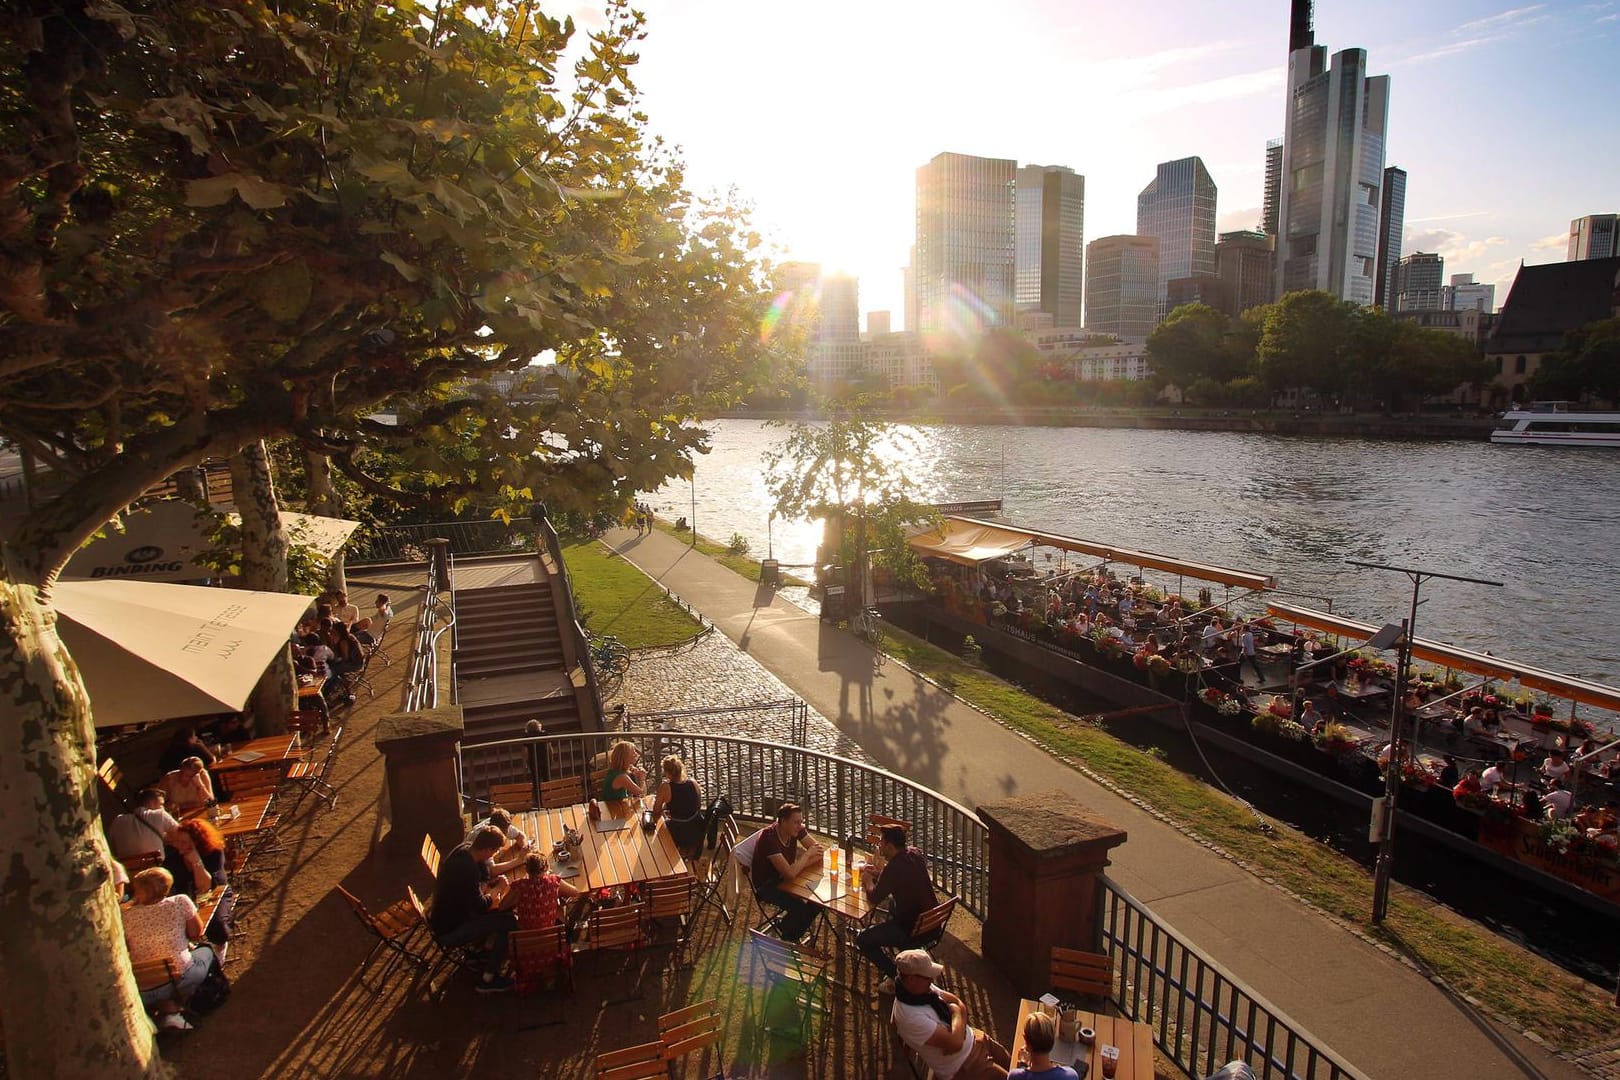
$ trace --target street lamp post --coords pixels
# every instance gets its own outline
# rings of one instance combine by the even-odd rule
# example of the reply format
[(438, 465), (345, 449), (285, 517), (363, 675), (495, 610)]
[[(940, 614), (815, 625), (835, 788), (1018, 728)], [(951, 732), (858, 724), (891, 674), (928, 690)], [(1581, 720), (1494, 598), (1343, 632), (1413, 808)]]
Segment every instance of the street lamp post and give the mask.
[(1404, 758), (1406, 720), (1405, 715), (1405, 693), (1407, 670), (1411, 660), (1422, 584), (1429, 579), (1436, 578), (1503, 588), (1502, 582), (1424, 570), (1346, 559), (1347, 564), (1362, 568), (1404, 573), (1413, 584), (1408, 618), (1401, 622), (1402, 631), (1397, 658), (1396, 683), (1391, 711), (1390, 756), (1386, 771), (1386, 790), (1384, 798), (1384, 817), (1375, 864), (1372, 921), (1380, 924), (1387, 914), (1389, 885), (1392, 872), (1394, 834), (1397, 812), (1397, 802)]

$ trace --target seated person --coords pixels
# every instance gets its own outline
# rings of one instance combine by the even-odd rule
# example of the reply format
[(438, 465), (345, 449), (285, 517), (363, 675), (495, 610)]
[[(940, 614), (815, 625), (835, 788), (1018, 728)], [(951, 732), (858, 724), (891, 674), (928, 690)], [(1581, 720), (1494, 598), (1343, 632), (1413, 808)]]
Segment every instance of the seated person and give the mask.
[(490, 862), (490, 872), (496, 875), (505, 874), (523, 865), (528, 852), (528, 838), (517, 826), (510, 812), (500, 807), (494, 807), (488, 816), (474, 825), (473, 832), (486, 827), (497, 828), (502, 834), (505, 842), (503, 847)]
[(160, 783), (165, 793), (168, 807), (176, 814), (184, 814), (190, 811), (213, 805), (217, 802), (211, 778), (207, 772), (202, 758), (194, 756), (186, 758), (178, 768), (166, 774)]
[(362, 619), (357, 605), (351, 603), (345, 590), (338, 589), (331, 593), (333, 617), (350, 630), (367, 630), (371, 624), (369, 619)]
[(1571, 771), (1564, 752), (1557, 750), (1552, 750), (1544, 761), (1539, 771), (1542, 776), (1549, 780), (1563, 780)]
[(512, 989), (513, 980), (503, 975), (510, 931), (517, 927), (516, 916), (510, 910), (500, 910), (490, 894), (497, 883), (504, 886), (504, 878), (490, 879), (489, 863), (505, 844), (505, 838), (499, 829), (484, 826), (445, 856), (440, 867), (428, 921), (434, 936), (443, 947), (479, 946), (487, 949), (481, 978), (475, 989), (481, 993), (503, 992)]
[(200, 758), (206, 767), (212, 767), (215, 763), (214, 755), (197, 733), (197, 729), (190, 725), (184, 725), (176, 729), (174, 735), (159, 759), (159, 768), (165, 773), (179, 769), (186, 760), (193, 757)]
[(1458, 798), (1469, 795), (1477, 795), (1482, 793), (1482, 786), (1480, 776), (1477, 770), (1471, 770), (1462, 777), (1452, 790), (1454, 798)]
[(191, 870), (178, 847), (187, 841), (180, 839), (179, 823), (165, 808), (166, 796), (162, 789), (154, 786), (142, 790), (132, 811), (117, 816), (107, 828), (107, 838), (115, 858), (123, 862), (138, 860), (145, 861), (154, 856), (169, 867), (172, 874), (186, 875)]
[(939, 903), (929, 877), (927, 857), (918, 849), (909, 845), (905, 827), (891, 825), (883, 828), (877, 852), (885, 862), (880, 873), (867, 876), (863, 886), (869, 901), (874, 907), (886, 899), (890, 901), (891, 917), (860, 932), (856, 938), (857, 949), (882, 972), (879, 993), (893, 993), (896, 972), (895, 964), (886, 951), (886, 947), (903, 948), (911, 942), (917, 918)]
[(500, 906), (514, 912), (519, 930), (543, 929), (555, 924), (560, 917), (560, 901), (580, 896), (579, 890), (550, 871), (546, 857), (542, 852), (531, 852), (524, 860), (525, 875), (512, 882)]
[(1555, 779), (1549, 782), (1548, 790), (1542, 798), (1547, 820), (1564, 820), (1570, 818), (1573, 805), (1573, 794), (1564, 787), (1561, 780)]
[(1016, 1067), (1009, 1074), (1009, 1080), (1079, 1080), (1078, 1073), (1071, 1067), (1054, 1063), (1051, 1058), (1051, 1052), (1056, 1041), (1057, 1025), (1053, 1017), (1041, 1012), (1034, 1012), (1027, 1017), (1023, 1029), (1024, 1044)]
[(800, 805), (785, 802), (778, 810), (775, 824), (760, 831), (752, 856), (751, 876), (755, 893), (761, 901), (783, 909), (784, 913), (779, 925), (781, 938), (796, 943), (812, 925), (818, 909), (813, 903), (783, 891), (781, 886), (822, 859), (822, 847), (808, 835)]
[(179, 979), (141, 992), (142, 1003), (161, 1012), (160, 1028), (167, 1030), (190, 1030), (192, 1025), (181, 1014), (182, 1005), (203, 982), (215, 958), (209, 945), (192, 946), (190, 942), (202, 938), (203, 930), (197, 909), (188, 895), (169, 895), (173, 880), (168, 870), (156, 866), (137, 873), (131, 880), (134, 903), (122, 911), (124, 934), (131, 961), (136, 964), (170, 958)]
[(1504, 778), (1499, 764), (1492, 762), (1480, 776), (1480, 793), (1489, 796), (1495, 796), (1504, 784)]
[(684, 762), (677, 755), (668, 755), (660, 762), (664, 778), (657, 789), (653, 809), (655, 819), (661, 814), (667, 814), (670, 833), (683, 857), (692, 860), (700, 853), (704, 842), (706, 821), (702, 809), (702, 793), (698, 784), (687, 777)]
[(1449, 754), (1443, 756), (1443, 766), (1437, 778), (1437, 782), (1448, 789), (1453, 788), (1460, 782), (1460, 768), (1455, 758)]
[(607, 772), (604, 776), (598, 798), (605, 802), (618, 802), (631, 798), (641, 798), (644, 794), (643, 785), (647, 771), (638, 765), (641, 755), (639, 750), (632, 742), (621, 740), (614, 743), (609, 751)]
[(955, 995), (936, 987), (933, 981), (945, 972), (924, 949), (902, 951), (895, 959), (898, 973), (895, 1001), (890, 1015), (900, 1038), (940, 1080), (1004, 1080), (1010, 1060), (1007, 1051), (984, 1032), (968, 1025), (963, 1001)]
[(394, 612), (388, 594), (378, 593), (374, 610), (362, 631), (371, 644), (381, 640), (394, 617)]
[(219, 830), (203, 816), (180, 823), (176, 846), (189, 870), (190, 887), (181, 886), (181, 890), (195, 896), (227, 883), (225, 862), (226, 842)]

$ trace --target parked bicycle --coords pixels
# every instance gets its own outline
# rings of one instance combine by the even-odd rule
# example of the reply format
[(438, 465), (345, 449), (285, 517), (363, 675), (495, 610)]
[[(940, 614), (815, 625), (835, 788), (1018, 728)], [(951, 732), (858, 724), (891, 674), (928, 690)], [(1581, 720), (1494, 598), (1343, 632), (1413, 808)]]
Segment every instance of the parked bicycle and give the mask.
[(591, 635), (589, 654), (593, 666), (600, 675), (607, 675), (620, 680), (628, 670), (631, 658), (630, 651), (616, 636), (610, 635), (597, 636)]
[(873, 649), (875, 656), (874, 662), (877, 667), (882, 667), (886, 658), (881, 612), (875, 608), (866, 608), (849, 618), (849, 629), (852, 634), (869, 645)]

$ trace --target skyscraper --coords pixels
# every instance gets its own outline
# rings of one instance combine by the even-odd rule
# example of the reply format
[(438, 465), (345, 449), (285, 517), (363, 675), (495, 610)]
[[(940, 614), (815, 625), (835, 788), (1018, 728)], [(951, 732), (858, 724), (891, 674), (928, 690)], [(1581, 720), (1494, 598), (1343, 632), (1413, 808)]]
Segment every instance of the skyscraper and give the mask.
[(1216, 187), (1200, 158), (1191, 157), (1158, 164), (1156, 177), (1138, 194), (1137, 235), (1155, 237), (1159, 242), (1159, 276), (1158, 297), (1160, 318), (1166, 313), (1167, 287), (1169, 280), (1214, 274)]
[(1281, 181), (1283, 162), (1283, 140), (1279, 138), (1267, 141), (1264, 177), (1264, 193), (1260, 229), (1268, 235), (1276, 236), (1280, 213)]
[(1278, 293), (1318, 288), (1355, 303), (1371, 304), (1374, 300), (1389, 92), (1388, 76), (1368, 76), (1365, 50), (1348, 48), (1333, 55), (1330, 68), (1326, 48), (1315, 45), (1310, 26), (1310, 0), (1293, 0), (1278, 234)]
[(1614, 257), (1620, 253), (1620, 218), (1615, 214), (1597, 214), (1571, 220), (1567, 257), (1567, 261)]
[(1494, 284), (1475, 282), (1473, 273), (1451, 275), (1450, 284), (1443, 288), (1443, 309), (1455, 311), (1481, 311), (1487, 314), (1494, 313)]
[(1015, 161), (942, 152), (917, 170), (916, 255), (913, 265), (918, 311), (918, 328), (923, 333), (970, 337), (998, 325), (1013, 326), (1015, 287)]
[(1400, 260), (1396, 277), (1397, 311), (1442, 310), (1442, 291), (1444, 276), (1444, 260), (1439, 254), (1416, 252)]
[(1087, 246), (1085, 329), (1133, 340), (1144, 340), (1157, 324), (1160, 289), (1158, 263), (1158, 240), (1153, 237), (1118, 235), (1098, 239)]
[(859, 317), (858, 280), (854, 275), (831, 273), (820, 278), (820, 339), (824, 341), (850, 342), (859, 340)]
[(1268, 303), (1271, 299), (1275, 238), (1261, 231), (1235, 231), (1221, 234), (1215, 246), (1216, 274), (1226, 284), (1230, 306), (1226, 309), (1228, 314), (1235, 316), (1248, 309)]
[(1016, 304), (1019, 311), (1039, 311), (1052, 316), (1053, 326), (1080, 327), (1082, 323), (1084, 248), (1084, 178), (1066, 167), (1029, 165), (1019, 168), (1016, 180)]
[(1378, 240), (1374, 303), (1391, 314), (1397, 298), (1394, 282), (1396, 268), (1400, 262), (1404, 224), (1404, 202), (1407, 174), (1399, 167), (1391, 166), (1384, 169)]

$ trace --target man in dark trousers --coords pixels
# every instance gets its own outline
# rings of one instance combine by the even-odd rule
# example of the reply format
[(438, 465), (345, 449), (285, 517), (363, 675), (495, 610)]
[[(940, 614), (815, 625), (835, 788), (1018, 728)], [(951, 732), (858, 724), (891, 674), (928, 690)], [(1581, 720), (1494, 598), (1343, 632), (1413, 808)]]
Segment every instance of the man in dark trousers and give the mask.
[(440, 866), (429, 922), (434, 935), (443, 947), (470, 945), (487, 947), (481, 979), (476, 988), (481, 994), (508, 991), (514, 982), (503, 974), (510, 932), (518, 927), (514, 912), (500, 908), (499, 896), (505, 877), (491, 878), (489, 863), (507, 842), (500, 829), (488, 826), (476, 829), (470, 838), (449, 853)]
[(818, 909), (811, 902), (783, 891), (782, 886), (813, 865), (819, 864), (822, 858), (822, 847), (808, 835), (801, 808), (795, 803), (784, 803), (778, 810), (776, 823), (762, 830), (754, 850), (751, 872), (754, 889), (760, 900), (782, 908), (784, 913), (779, 925), (781, 938), (796, 943), (813, 924)]
[(856, 944), (861, 953), (883, 973), (878, 989), (882, 993), (893, 993), (896, 967), (885, 948), (901, 949), (911, 943), (917, 919), (938, 903), (929, 875), (926, 856), (917, 848), (909, 846), (905, 827), (890, 825), (882, 830), (878, 853), (885, 861), (882, 872), (862, 884), (869, 900), (874, 906), (886, 899), (890, 900), (891, 916), (889, 920), (877, 923), (857, 935)]

